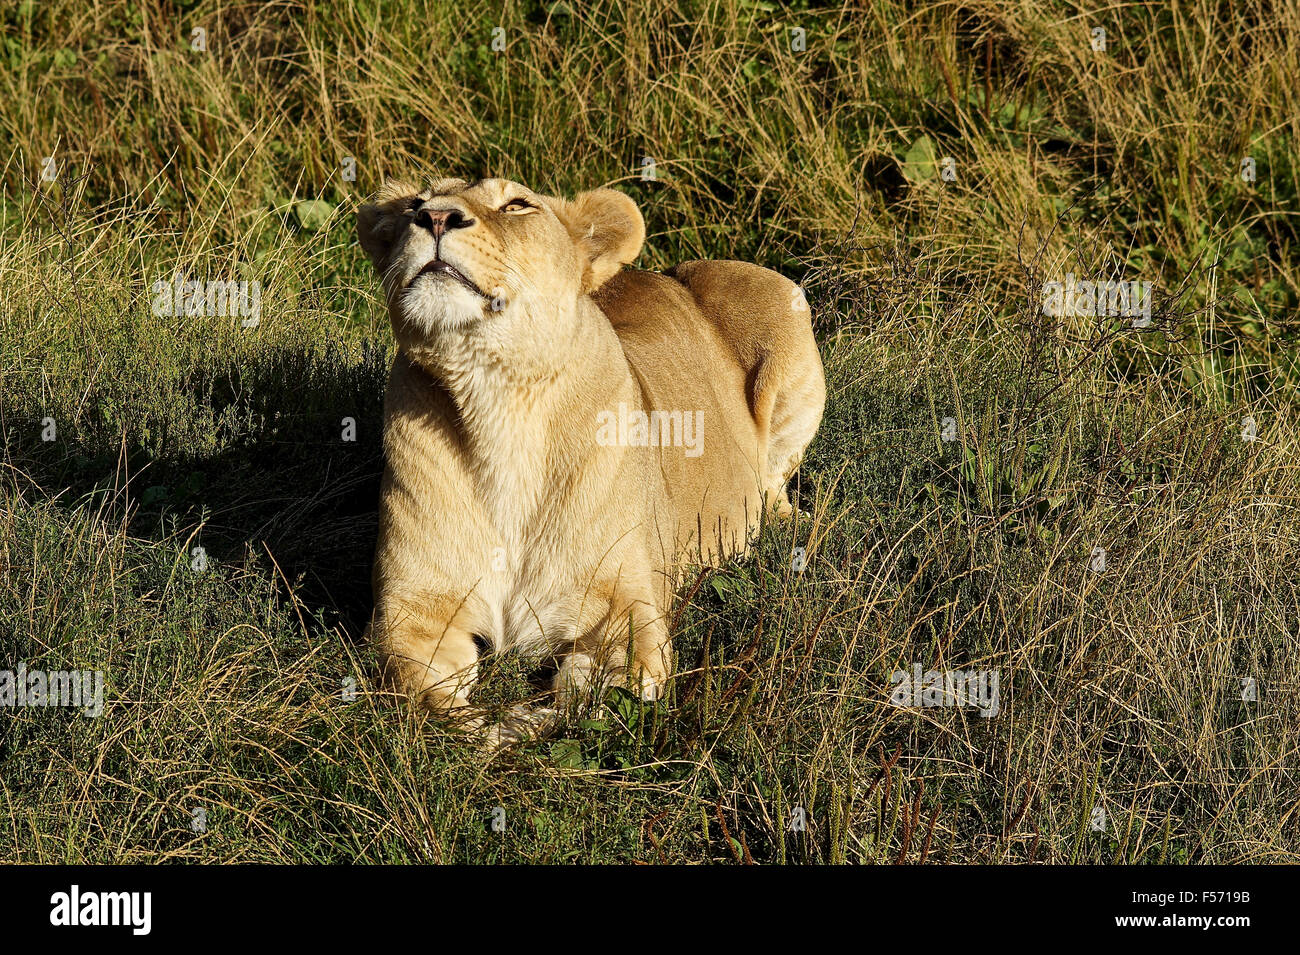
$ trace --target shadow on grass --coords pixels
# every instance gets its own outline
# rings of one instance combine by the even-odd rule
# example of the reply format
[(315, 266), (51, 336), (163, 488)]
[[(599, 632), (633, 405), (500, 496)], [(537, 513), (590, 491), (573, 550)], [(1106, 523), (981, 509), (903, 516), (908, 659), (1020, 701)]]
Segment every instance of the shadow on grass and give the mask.
[(358, 355), (335, 347), (289, 346), (267, 349), (251, 365), (213, 356), (172, 376), (148, 382), (113, 381), (102, 375), (96, 387), (42, 409), (34, 395), (10, 393), (0, 399), (0, 432), (6, 459), (26, 497), (52, 497), (69, 506), (91, 494), (110, 491), (114, 515), (129, 515), (129, 533), (152, 540), (175, 535), (190, 548), (201, 546), (209, 560), (238, 565), (249, 553), (266, 566), (272, 558), (304, 603), (359, 638), (370, 613), (370, 579), (382, 461), (382, 396), (389, 365), (390, 348), (366, 343)]

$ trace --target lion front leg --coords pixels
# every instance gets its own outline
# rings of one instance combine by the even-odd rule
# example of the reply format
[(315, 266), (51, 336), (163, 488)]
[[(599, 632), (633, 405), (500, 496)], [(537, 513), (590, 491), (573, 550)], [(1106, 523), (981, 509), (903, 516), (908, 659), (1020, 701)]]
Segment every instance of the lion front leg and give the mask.
[(435, 712), (468, 715), (469, 695), (477, 678), (478, 650), (465, 610), (449, 598), (428, 600), (387, 601), (376, 608), (371, 629), (371, 638), (382, 653), (384, 682), (397, 692)]
[(374, 615), (369, 634), (384, 655), (383, 681), (397, 692), (426, 709), (449, 719), (454, 727), (474, 737), (481, 749), (493, 753), (528, 739), (546, 735), (555, 727), (558, 715), (554, 709), (517, 705), (500, 715), (470, 703), (469, 698), (478, 678), (478, 648), (468, 610), (449, 599), (416, 602), (404, 600), (398, 610), (390, 602)]
[(554, 683), (558, 702), (562, 704), (590, 687), (599, 690), (612, 685), (622, 685), (637, 693), (644, 700), (658, 700), (663, 694), (672, 669), (671, 639), (664, 613), (658, 609), (650, 593), (620, 587), (610, 601), (608, 610), (599, 624), (580, 637), (560, 665)]

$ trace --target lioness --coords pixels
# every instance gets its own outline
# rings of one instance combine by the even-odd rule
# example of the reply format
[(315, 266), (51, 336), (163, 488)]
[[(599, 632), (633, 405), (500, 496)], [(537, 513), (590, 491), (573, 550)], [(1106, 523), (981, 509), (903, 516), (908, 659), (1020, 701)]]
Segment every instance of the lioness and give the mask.
[(381, 494), (371, 635), (386, 657), (386, 672), (401, 691), (433, 708), (483, 722), (468, 706), (481, 640), (496, 649), (561, 659), (553, 685), (559, 697), (596, 682), (622, 681), (649, 700), (659, 696), (673, 668), (666, 614), (683, 559), (711, 560), (748, 545), (764, 506), (781, 517), (791, 513), (785, 486), (820, 423), (825, 397), (823, 368), (800, 287), (770, 270), (736, 261), (693, 261), (662, 273), (620, 270), (639, 255), (645, 236), (644, 219), (629, 196), (601, 188), (568, 200), (544, 196), (508, 179), (442, 179), (423, 189), (390, 180), (358, 214), (359, 239), (381, 277), (397, 347), (383, 408), (386, 469)]

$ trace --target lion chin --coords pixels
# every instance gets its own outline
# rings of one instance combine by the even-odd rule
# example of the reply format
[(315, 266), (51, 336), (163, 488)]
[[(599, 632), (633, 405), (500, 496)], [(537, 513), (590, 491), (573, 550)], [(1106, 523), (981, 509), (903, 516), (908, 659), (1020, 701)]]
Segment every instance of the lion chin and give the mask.
[[(385, 466), (373, 577), (375, 606), (368, 634), (384, 655), (384, 675), (396, 691), (469, 727), (492, 749), (545, 733), (568, 705), (612, 684), (627, 686), (647, 700), (661, 698), (674, 671), (667, 610), (686, 566), (746, 551), (764, 513), (791, 515), (786, 486), (819, 425), (825, 401), (824, 373), (802, 291), (778, 273), (740, 261), (691, 261), (661, 273), (624, 269), (641, 253), (646, 227), (635, 202), (616, 190), (598, 189), (567, 199), (542, 195), (512, 181), (441, 179), (421, 188), (390, 180), (358, 214), (358, 234), (382, 281), (397, 346), (384, 403)], [(553, 706), (518, 706), (500, 718), (471, 704), (481, 646), (557, 661)]]
[(482, 296), (439, 274), (425, 273), (414, 277), (406, 288), (401, 290), (394, 317), (431, 335), (437, 328), (462, 329), (482, 319)]

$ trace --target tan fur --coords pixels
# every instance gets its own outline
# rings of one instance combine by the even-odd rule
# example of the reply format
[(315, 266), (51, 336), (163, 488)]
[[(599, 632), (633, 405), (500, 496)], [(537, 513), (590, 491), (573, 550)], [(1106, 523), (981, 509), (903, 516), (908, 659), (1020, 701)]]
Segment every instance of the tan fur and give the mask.
[[(822, 366), (800, 289), (776, 273), (743, 262), (689, 262), (665, 274), (620, 270), (638, 256), (646, 233), (640, 212), (628, 196), (603, 188), (566, 200), (537, 195), (519, 184), (495, 180), (441, 180), (422, 190), (391, 181), (358, 214), (359, 237), (381, 276), (398, 347), (385, 400), (386, 467), (381, 495), (371, 635), (388, 657), (387, 672), (397, 687), (436, 709), (465, 713), (476, 674), (476, 635), (499, 649), (563, 658), (555, 683), (560, 694), (595, 683), (626, 681), (648, 699), (659, 695), (673, 668), (666, 614), (683, 560), (716, 558), (746, 548), (765, 505), (781, 515), (789, 513), (785, 485), (819, 424), (825, 398)], [(655, 433), (679, 442), (658, 446), (637, 444), (636, 414), (661, 412)], [(478, 291), (443, 273), (417, 274), (437, 258), (460, 272)], [(633, 423), (628, 443), (612, 425), (622, 406)], [(682, 429), (687, 414), (701, 426), (698, 436)]]

